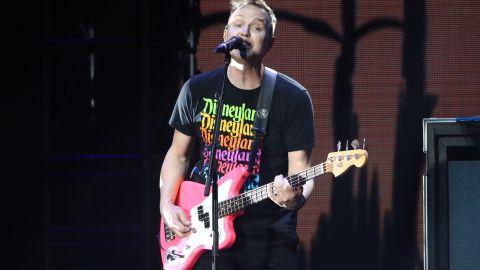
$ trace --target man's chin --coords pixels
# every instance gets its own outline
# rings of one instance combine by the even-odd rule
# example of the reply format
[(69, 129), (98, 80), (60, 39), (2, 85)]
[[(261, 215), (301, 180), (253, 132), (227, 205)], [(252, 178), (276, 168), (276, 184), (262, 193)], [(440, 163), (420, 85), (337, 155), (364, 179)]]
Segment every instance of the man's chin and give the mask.
[(243, 52), (240, 51), (236, 52), (231, 54), (231, 55), (233, 59), (239, 63), (243, 64), (247, 64), (252, 65), (253, 63), (257, 63), (261, 62), (261, 57), (260, 57), (257, 55), (247, 51)]

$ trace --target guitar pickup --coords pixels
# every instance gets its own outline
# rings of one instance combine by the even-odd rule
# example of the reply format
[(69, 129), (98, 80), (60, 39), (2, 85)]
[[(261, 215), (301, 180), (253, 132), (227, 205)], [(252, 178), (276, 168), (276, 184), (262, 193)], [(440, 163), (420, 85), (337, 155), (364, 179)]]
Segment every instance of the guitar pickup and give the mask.
[(199, 214), (198, 219), (201, 221), (203, 221), (209, 218), (208, 215), (208, 213), (202, 213), (204, 214)]
[(204, 225), (205, 228), (209, 228), (210, 226), (210, 221), (209, 214), (208, 212), (204, 214), (201, 219), (198, 220), (203, 221)]
[(166, 223), (164, 224), (165, 240), (168, 241), (166, 242), (171, 241), (175, 239), (175, 235), (172, 230), (168, 227)]

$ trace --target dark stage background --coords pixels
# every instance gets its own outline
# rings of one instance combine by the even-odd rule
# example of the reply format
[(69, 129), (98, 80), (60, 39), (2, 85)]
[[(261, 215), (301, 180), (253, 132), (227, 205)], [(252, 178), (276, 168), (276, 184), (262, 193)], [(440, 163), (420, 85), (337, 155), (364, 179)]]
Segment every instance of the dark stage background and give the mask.
[[(112, 1), (46, 0), (28, 7), (18, 3), (13, 7), (6, 37), (12, 48), (4, 51), (8, 70), (2, 112), (4, 118), (4, 181), (6, 185), (3, 199), (8, 269), (160, 269), (159, 248), (155, 240), (158, 224), (158, 176), (163, 157), (169, 147), (172, 131), (167, 122), (179, 89), (193, 67), (196, 72), (209, 70), (222, 64), (222, 57), (211, 52), (220, 40), (227, 17), (227, 1)], [(422, 150), (422, 119), (428, 117), (454, 117), (480, 114), (480, 22), (480, 7), (476, 1), (462, 0), (438, 1), (405, 0), (401, 1), (271, 1), (279, 21), (274, 47), (266, 59), (267, 65), (296, 79), (309, 89), (314, 105), (316, 120), (316, 142), (312, 164), (323, 162), (329, 152), (335, 151), (337, 140), (365, 139), (370, 161), (366, 167), (352, 170), (337, 179), (329, 176), (318, 177), (312, 197), (300, 212), (298, 229), (304, 269), (423, 269), (422, 176), (425, 162)], [(189, 45), (188, 36), (198, 37)], [(189, 64), (195, 53), (196, 65)]]

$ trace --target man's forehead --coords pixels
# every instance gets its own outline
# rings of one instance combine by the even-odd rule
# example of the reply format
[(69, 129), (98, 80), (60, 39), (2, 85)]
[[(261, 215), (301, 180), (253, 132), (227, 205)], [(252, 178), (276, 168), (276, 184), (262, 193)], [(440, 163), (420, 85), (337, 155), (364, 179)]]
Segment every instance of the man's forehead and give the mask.
[(235, 10), (231, 15), (229, 20), (236, 19), (240, 19), (251, 18), (254, 20), (258, 20), (264, 22), (268, 21), (267, 20), (268, 16), (267, 12), (263, 9), (255, 6), (249, 5), (245, 5)]

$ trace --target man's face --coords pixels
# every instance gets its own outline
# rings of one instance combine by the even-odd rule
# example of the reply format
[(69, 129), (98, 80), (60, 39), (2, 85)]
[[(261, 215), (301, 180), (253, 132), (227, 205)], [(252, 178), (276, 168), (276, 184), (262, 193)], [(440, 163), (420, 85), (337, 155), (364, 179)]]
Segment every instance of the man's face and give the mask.
[(273, 41), (271, 34), (271, 25), (268, 21), (269, 17), (267, 13), (264, 9), (251, 5), (246, 5), (239, 8), (232, 13), (229, 19), (227, 27), (224, 32), (224, 40), (227, 40), (234, 36), (240, 36), (244, 41), (244, 46), (239, 50), (234, 50), (230, 53), (234, 59), (238, 61), (244, 61), (254, 63), (259, 63), (270, 48)]

